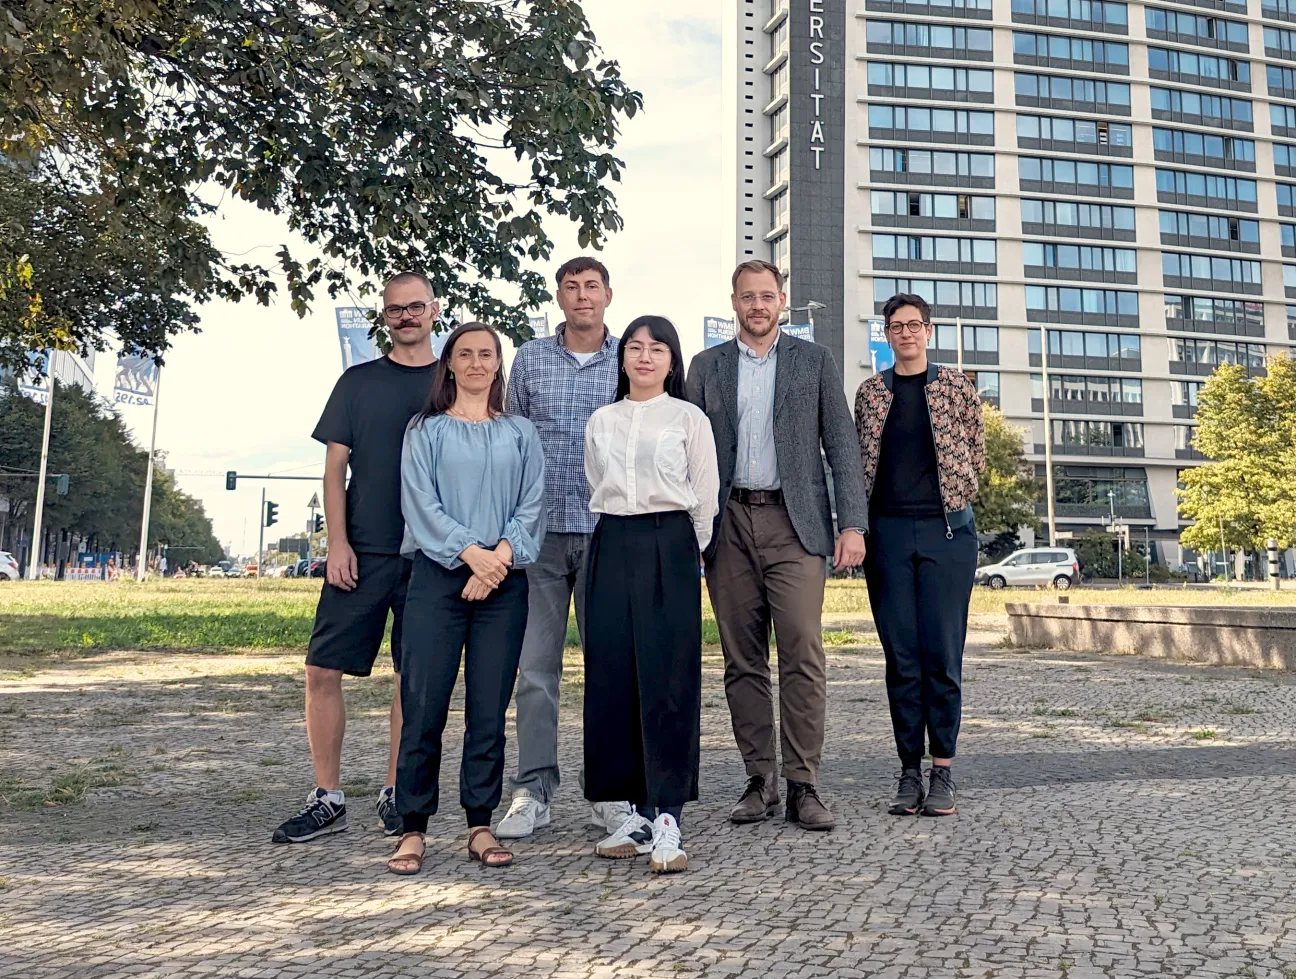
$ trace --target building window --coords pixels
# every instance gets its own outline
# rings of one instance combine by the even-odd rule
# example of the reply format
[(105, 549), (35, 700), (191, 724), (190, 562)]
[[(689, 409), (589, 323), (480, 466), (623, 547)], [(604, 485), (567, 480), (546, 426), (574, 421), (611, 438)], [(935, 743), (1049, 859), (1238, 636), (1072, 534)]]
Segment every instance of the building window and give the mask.
[[(1026, 241), (1023, 245), (1023, 258), (1028, 277), (1032, 275), (1031, 269), (1048, 270), (1075, 273), (1110, 273), (1135, 277), (1137, 269), (1137, 258), (1135, 250), (1097, 246), (1060, 244)], [(1073, 274), (1064, 277), (1077, 277)]]
[(1255, 170), (1255, 140), (1238, 137), (1206, 134), (1159, 127), (1153, 127), (1154, 156), (1159, 160), (1234, 169)]
[[(1147, 519), (1151, 517), (1146, 471), (1141, 468), (1054, 465), (1055, 512), (1057, 516), (1075, 518), (1107, 516), (1113, 508), (1119, 517), (1137, 519)], [(1036, 477), (1043, 485), (1047, 471), (1043, 465), (1036, 464)], [(1046, 511), (1046, 504), (1040, 504), (1041, 511)]]
[(871, 104), (868, 110), (870, 133), (900, 132), (911, 138), (927, 135), (937, 141), (963, 141), (959, 137), (985, 136), (987, 143), (993, 144), (994, 128), (994, 112), (899, 106)]
[(1170, 367), (1171, 373), (1209, 375), (1221, 364), (1237, 364), (1246, 367), (1249, 373), (1254, 375), (1263, 373), (1265, 369), (1265, 345), (1241, 342), (1209, 339), (1176, 338), (1168, 338)]
[(1192, 44), (1243, 51), (1248, 51), (1248, 32), (1246, 23), (1180, 11), (1148, 7), (1145, 11), (1145, 21), (1149, 36)]
[[(1096, 371), (1121, 371), (1138, 372), (1142, 369), (1140, 336), (1134, 334), (1087, 332), (1050, 329), (1048, 335), (1050, 369), (1066, 369)], [(1040, 354), (1040, 331), (1032, 328), (1028, 333), (1028, 353), (1031, 366), (1042, 366)]]
[(999, 372), (983, 371), (971, 371), (966, 374), (976, 387), (978, 395), (983, 403), (987, 403), (998, 407), (1000, 399), (1000, 376)]
[(790, 154), (788, 148), (783, 148), (770, 158), (770, 186), (775, 186), (788, 180), (789, 170), (789, 160)]
[(1018, 160), (1020, 184), (1025, 191), (1045, 191), (1078, 195), (1133, 197), (1133, 166), (1126, 165), (1021, 156)]
[(1179, 51), (1156, 47), (1148, 47), (1148, 65), (1153, 77), (1158, 77), (1215, 87), (1245, 86), (1242, 90), (1250, 91), (1251, 72), (1249, 62), (1194, 52)]
[(1264, 308), (1262, 303), (1241, 300), (1167, 294), (1165, 298), (1166, 330), (1214, 333), (1244, 336), (1264, 336)]
[[(1256, 180), (1211, 174), (1205, 174), (1157, 168), (1156, 173), (1156, 183), (1159, 200), (1165, 203), (1178, 203), (1191, 204), (1205, 202), (1206, 206), (1215, 206), (1225, 209), (1255, 211), (1257, 207), (1257, 185)], [(1285, 185), (1279, 184), (1279, 204), (1282, 204), (1281, 188)]]
[(1124, 115), (1130, 115), (1130, 86), (1126, 83), (1019, 72), (1014, 72), (1015, 93), (1018, 105), (1101, 112), (1113, 112)]
[(1162, 210), (1159, 213), (1159, 227), (1163, 243), (1199, 247), (1238, 248), (1259, 252), (1259, 221), (1233, 217)]
[(1096, 151), (1105, 147), (1132, 148), (1132, 126), (1128, 124), (1099, 121), (1019, 114), (1017, 118), (1017, 132), (1020, 145), (1027, 145), (1028, 141), (1036, 141), (1059, 144), (1074, 144), (1081, 151)]
[(1058, 35), (1013, 31), (1013, 53), (1017, 63), (1072, 69), (1128, 74), (1129, 66), (1128, 45), (1124, 43)]
[(866, 25), (866, 42), (870, 52), (908, 56), (990, 60), (993, 56), (993, 31), (986, 28), (970, 28), (933, 24), (869, 20)]
[(874, 259), (900, 261), (995, 266), (997, 262), (997, 243), (992, 239), (880, 234), (875, 233), (872, 237)]
[(1260, 262), (1219, 257), (1168, 252), (1162, 252), (1163, 277), (1166, 285), (1187, 288), (1224, 289), (1228, 291), (1261, 292), (1261, 271)]
[(1253, 129), (1252, 103), (1248, 100), (1197, 92), (1152, 86), (1149, 90), (1153, 117), (1159, 119), (1215, 125), (1248, 131)]
[(883, 304), (892, 296), (901, 292), (916, 294), (926, 299), (933, 308), (934, 315), (947, 317), (956, 316), (985, 319), (997, 317), (997, 285), (991, 282), (915, 279), (901, 279), (874, 277), (875, 312), (880, 312)]
[(1012, 0), (1011, 9), (1014, 22), (1041, 23), (1066, 28), (1101, 30), (1126, 33), (1128, 26), (1127, 4), (1097, 0)]
[(1111, 455), (1143, 456), (1144, 447), (1143, 423), (1094, 421), (1074, 419), (1052, 421), (1054, 445), (1068, 454)]
[(1056, 233), (1087, 237), (1129, 237), (1132, 241), (1135, 230), (1135, 208), (1125, 206), (1023, 198), (1021, 202), (1021, 217), (1023, 229), (1032, 228), (1028, 233)]
[(1296, 32), (1276, 28), (1264, 27), (1263, 32), (1265, 55), (1291, 60), (1296, 60)]
[(769, 118), (770, 128), (769, 144), (772, 145), (788, 137), (789, 117), (788, 105), (784, 104), (772, 113)]
[(885, 191), (873, 190), (871, 194), (871, 209), (874, 225), (892, 225), (911, 228), (918, 227), (961, 229), (991, 232), (995, 230), (995, 201), (993, 197), (966, 194), (951, 194)]
[(783, 190), (770, 200), (771, 228), (779, 228), (787, 225), (789, 221), (789, 205), (790, 195), (787, 190)]
[(896, 97), (927, 98), (946, 100), (993, 102), (993, 74), (991, 70), (870, 62), (867, 68), (867, 78), (871, 94), (891, 95)]
[[(989, 364), (996, 366), (999, 362), (999, 332), (997, 327), (964, 325), (963, 330), (963, 365)], [(931, 358), (935, 362), (953, 365), (957, 364), (959, 358), (957, 325), (953, 323), (939, 323), (934, 325), (928, 345)]]

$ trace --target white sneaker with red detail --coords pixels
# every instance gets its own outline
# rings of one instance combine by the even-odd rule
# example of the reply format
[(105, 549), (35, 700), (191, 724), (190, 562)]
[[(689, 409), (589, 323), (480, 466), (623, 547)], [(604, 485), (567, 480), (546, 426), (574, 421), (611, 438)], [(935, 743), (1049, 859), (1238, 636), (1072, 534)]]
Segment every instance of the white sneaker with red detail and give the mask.
[(648, 868), (655, 873), (674, 873), (686, 871), (688, 867), (687, 853), (682, 848), (682, 839), (678, 822), (670, 814), (661, 813), (653, 823), (652, 849)]

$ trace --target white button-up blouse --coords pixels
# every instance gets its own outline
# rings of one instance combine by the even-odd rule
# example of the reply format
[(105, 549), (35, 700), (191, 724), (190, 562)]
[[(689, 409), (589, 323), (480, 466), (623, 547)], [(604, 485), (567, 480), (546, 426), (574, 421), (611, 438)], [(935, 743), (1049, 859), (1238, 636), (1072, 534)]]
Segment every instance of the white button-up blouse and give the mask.
[(712, 536), (714, 519), (719, 510), (719, 478), (714, 438), (709, 419), (702, 410), (689, 402), (663, 394), (646, 402), (624, 399), (596, 410), (587, 425), (584, 458), (585, 470), (591, 489), (590, 509), (593, 513), (626, 516), (682, 510), (690, 513), (701, 551), (706, 549)]

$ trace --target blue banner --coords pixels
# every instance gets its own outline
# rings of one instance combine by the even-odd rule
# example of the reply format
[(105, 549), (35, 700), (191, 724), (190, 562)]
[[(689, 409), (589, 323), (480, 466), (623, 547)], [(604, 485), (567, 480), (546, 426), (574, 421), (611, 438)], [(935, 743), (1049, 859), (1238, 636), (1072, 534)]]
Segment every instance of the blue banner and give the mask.
[(733, 339), (735, 335), (734, 319), (725, 319), (717, 317), (704, 317), (703, 324), (703, 331), (704, 347), (709, 348), (716, 346)]
[(364, 307), (337, 307), (335, 311), (344, 372), (351, 367), (382, 357), (382, 353), (369, 333), (374, 323), (371, 318), (372, 310)]
[(876, 372), (888, 369), (894, 365), (895, 360), (894, 353), (887, 340), (884, 320), (868, 320), (869, 338), (869, 353), (872, 370)]
[(19, 385), (19, 390), (22, 395), (41, 405), (45, 405), (48, 400), (51, 380), (48, 374), (49, 361), (47, 352), (41, 351), (32, 351), (27, 354), (29, 368)]
[(114, 403), (119, 405), (142, 406), (152, 406), (156, 395), (157, 385), (160, 368), (153, 356), (135, 351), (124, 352), (117, 359), (113, 396)]
[(782, 332), (788, 335), (811, 342), (814, 342), (813, 328), (809, 323), (801, 324), (797, 324), (787, 323), (782, 326)]

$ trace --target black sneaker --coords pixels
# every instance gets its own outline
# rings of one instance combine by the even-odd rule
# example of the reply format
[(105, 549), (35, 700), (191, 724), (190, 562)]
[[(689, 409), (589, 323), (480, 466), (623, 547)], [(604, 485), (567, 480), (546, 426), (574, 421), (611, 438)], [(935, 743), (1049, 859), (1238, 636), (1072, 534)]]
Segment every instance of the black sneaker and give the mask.
[(956, 800), (956, 787), (949, 767), (933, 765), (928, 771), (929, 783), (926, 799), (920, 811), (923, 816), (943, 816), (957, 813)]
[(326, 789), (318, 788), (308, 796), (308, 804), (294, 817), (281, 824), (273, 833), (272, 843), (295, 843), (308, 841), (321, 836), (346, 831), (347, 823), (345, 804), (336, 804), (327, 797)]
[(381, 821), (384, 835), (390, 837), (401, 835), (404, 828), (403, 818), (396, 807), (395, 786), (386, 786), (381, 790), (377, 802), (377, 811)]
[(926, 794), (921, 770), (917, 768), (904, 768), (897, 777), (897, 789), (888, 811), (892, 815), (915, 815), (922, 805)]

